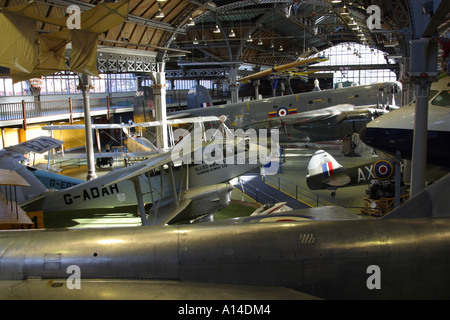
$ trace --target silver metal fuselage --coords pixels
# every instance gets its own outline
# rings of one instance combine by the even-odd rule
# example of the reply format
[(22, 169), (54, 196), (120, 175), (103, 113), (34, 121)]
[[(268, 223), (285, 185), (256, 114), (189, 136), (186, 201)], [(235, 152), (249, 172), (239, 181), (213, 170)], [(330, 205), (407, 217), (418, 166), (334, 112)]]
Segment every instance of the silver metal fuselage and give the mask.
[[(400, 105), (399, 94), (391, 93), (393, 87), (397, 92), (401, 92), (401, 83), (395, 82), (387, 82), (343, 88), (334, 90), (326, 90), (315, 92), (309, 92), (242, 102), (203, 108), (190, 109), (185, 111), (170, 113), (169, 116), (188, 113), (192, 116), (219, 116), (224, 115), (228, 118), (225, 123), (229, 128), (233, 129), (251, 127), (254, 123), (265, 120), (270, 119), (282, 118), (282, 114), (289, 115), (300, 113), (308, 111), (321, 109), (342, 104), (351, 104), (356, 106), (375, 105), (386, 105), (391, 103), (392, 95), (394, 95), (396, 105)], [(306, 133), (292, 132), (292, 139), (300, 141), (312, 141), (312, 137), (308, 137)], [(286, 113), (279, 113), (284, 110)]]
[[(23, 280), (36, 277), (44, 279), (68, 279), (67, 268), (72, 265), (79, 266), (82, 279), (133, 279), (176, 280), (209, 283), (221, 283), (288, 287), (322, 298), (353, 299), (377, 298), (394, 299), (417, 298), (435, 299), (450, 299), (450, 218), (433, 219), (368, 219), (333, 221), (290, 221), (266, 223), (236, 222), (208, 223), (193, 225), (177, 225), (162, 227), (141, 227), (129, 228), (27, 231), (0, 233), (0, 280)], [(367, 283), (370, 275), (368, 268), (373, 265), (379, 266), (381, 274), (381, 289), (369, 289)]]

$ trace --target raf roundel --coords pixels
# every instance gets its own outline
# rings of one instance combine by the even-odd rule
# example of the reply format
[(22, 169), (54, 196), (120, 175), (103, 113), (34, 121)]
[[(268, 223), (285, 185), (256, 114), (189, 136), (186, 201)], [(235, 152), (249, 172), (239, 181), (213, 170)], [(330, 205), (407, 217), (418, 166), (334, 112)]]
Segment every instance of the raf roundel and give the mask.
[(374, 164), (373, 169), (374, 176), (379, 180), (385, 180), (391, 177), (393, 173), (393, 167), (391, 163), (385, 160), (380, 160)]
[(277, 112), (277, 114), (279, 117), (283, 117), (287, 115), (288, 114), (288, 110), (286, 108), (282, 107), (283, 108), (279, 108)]

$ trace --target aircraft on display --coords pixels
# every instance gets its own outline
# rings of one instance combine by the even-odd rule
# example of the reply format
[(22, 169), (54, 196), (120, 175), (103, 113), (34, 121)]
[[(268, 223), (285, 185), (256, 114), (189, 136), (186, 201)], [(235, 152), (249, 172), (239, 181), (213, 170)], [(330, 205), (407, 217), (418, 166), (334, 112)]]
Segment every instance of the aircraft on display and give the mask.
[(310, 111), (302, 112), (298, 114), (272, 118), (253, 123), (244, 129), (252, 128), (256, 129), (265, 128), (276, 128), (280, 129), (280, 139), (280, 143), (299, 142), (313, 142), (335, 140), (357, 133), (371, 121), (381, 115), (388, 113), (391, 108), (385, 109), (380, 109), (375, 106), (356, 106), (349, 104), (342, 104), (334, 106)]
[(20, 175), (13, 171), (2, 169), (0, 169), (0, 228), (4, 225), (30, 225), (34, 223), (31, 220), (27, 215), (20, 207), (17, 203), (16, 190), (17, 186), (30, 186)]
[[(237, 82), (248, 83), (253, 80), (267, 76), (274, 77), (297, 77), (303, 80), (303, 81), (307, 81), (308, 74), (314, 73), (314, 71), (307, 71), (306, 67), (312, 64), (329, 60), (328, 58), (322, 57), (314, 57), (312, 58), (304, 59), (286, 64), (277, 66), (254, 73), (248, 76), (237, 79)], [(297, 68), (302, 67), (302, 70)]]
[[(361, 130), (361, 139), (368, 145), (374, 148), (390, 154), (395, 154), (399, 150), (401, 153), (401, 157), (407, 159), (411, 159), (414, 130), (415, 106), (415, 99), (412, 102), (374, 120)], [(428, 106), (428, 131), (427, 154), (427, 164), (446, 168), (450, 168), (450, 150), (449, 146), (450, 136), (450, 92), (449, 88), (450, 82), (450, 77), (445, 75), (437, 82), (431, 83)]]
[[(10, 149), (0, 152), (1, 159), (0, 168), (17, 171), (28, 183), (29, 187), (18, 187), (18, 202), (25, 211), (57, 212), (62, 214), (66, 212), (75, 212), (85, 210), (106, 210), (110, 211), (115, 208), (121, 208), (135, 212), (137, 208), (143, 224), (168, 224), (183, 221), (188, 221), (202, 217), (206, 218), (229, 204), (232, 186), (226, 182), (231, 179), (260, 166), (259, 161), (241, 161), (218, 163), (204, 158), (211, 155), (204, 150), (208, 148), (214, 151), (218, 142), (214, 140), (196, 146), (189, 148), (189, 152), (196, 154), (200, 151), (203, 155), (204, 159), (197, 164), (190, 163), (174, 167), (173, 162), (182, 159), (179, 152), (171, 152), (180, 149), (184, 145), (191, 146), (191, 137), (184, 137), (181, 142), (166, 152), (161, 152), (131, 166), (116, 170), (98, 178), (58, 190), (48, 190), (33, 173), (17, 161), (25, 157)], [(47, 137), (41, 137), (22, 143), (31, 146), (38, 143), (39, 147), (50, 141), (48, 148), (58, 146), (63, 142)], [(259, 149), (258, 155), (268, 155), (267, 149), (249, 142), (245, 147)], [(234, 150), (222, 152), (228, 156), (245, 156)], [(59, 180), (50, 181), (54, 186), (61, 185), (65, 179), (60, 176)], [(184, 152), (183, 158), (189, 154)], [(36, 147), (33, 151), (40, 151)], [(224, 148), (225, 144), (219, 144)]]
[[(226, 119), (225, 123), (230, 129), (271, 128), (280, 128), (280, 143), (289, 142), (310, 142), (340, 139), (347, 135), (351, 135), (358, 132), (360, 128), (375, 117), (392, 108), (394, 99), (401, 90), (401, 84), (397, 82), (384, 82), (375, 84), (349, 87), (331, 90), (316, 91), (235, 103), (223, 105), (172, 112), (168, 114), (168, 120), (183, 117), (212, 116), (222, 117)], [(213, 127), (214, 124), (204, 123)]]
[[(98, 229), (11, 231), (1, 233), (0, 246), (2, 251), (0, 279), (0, 299), (186, 299), (187, 294), (192, 299), (399, 299), (450, 299), (450, 261), (447, 257), (450, 238), (450, 173), (383, 217), (363, 219), (341, 207), (320, 207), (291, 211), (278, 215), (263, 215), (212, 222), (185, 225), (151, 226)], [(261, 313), (271, 311), (257, 309)]]
[(321, 190), (325, 189), (332, 190), (343, 187), (348, 187), (365, 184), (368, 185), (373, 181), (385, 181), (395, 176), (395, 158), (391, 158), (381, 159), (349, 168), (345, 168), (340, 164), (327, 152), (323, 150), (318, 150), (310, 160), (307, 167), (307, 171), (306, 180), (308, 188), (312, 190)]
[[(112, 124), (92, 124), (91, 126), (98, 134), (98, 130), (117, 129), (123, 130), (127, 136), (125, 143), (127, 146), (127, 152), (104, 152), (94, 153), (94, 158), (105, 158), (122, 157), (126, 158), (135, 157), (144, 157), (156, 154), (159, 152), (158, 148), (151, 142), (147, 139), (143, 137), (130, 132), (132, 128), (143, 128), (160, 126), (163, 124), (159, 121), (153, 121), (149, 122)], [(188, 123), (200, 124), (206, 121), (214, 122), (219, 120), (219, 118), (214, 116), (204, 117), (200, 117), (181, 119), (172, 119), (165, 122), (167, 126), (177, 125)], [(42, 126), (41, 129), (50, 131), (57, 130), (74, 130), (85, 129), (85, 124), (77, 125), (53, 125)], [(55, 158), (86, 158), (86, 153), (68, 153), (66, 154), (53, 156)]]

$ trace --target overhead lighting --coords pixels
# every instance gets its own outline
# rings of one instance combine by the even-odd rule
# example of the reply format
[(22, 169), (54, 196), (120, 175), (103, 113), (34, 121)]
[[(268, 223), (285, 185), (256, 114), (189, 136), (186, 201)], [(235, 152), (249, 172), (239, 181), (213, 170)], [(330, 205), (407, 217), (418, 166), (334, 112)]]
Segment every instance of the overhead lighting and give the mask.
[(233, 29), (232, 28), (229, 34), (229, 37), (235, 37), (236, 36)]
[(279, 52), (280, 50), (280, 52), (284, 50), (282, 46), (281, 44), (278, 50)]
[(155, 0), (158, 2), (166, 2), (168, 0)]
[(257, 44), (257, 45), (262, 46), (263, 44), (262, 40), (260, 38)]
[(213, 32), (214, 33), (220, 33), (221, 32), (217, 24), (216, 24), (215, 28)]
[(247, 39), (247, 42), (250, 42), (248, 43), (253, 42), (253, 40), (250, 34)]
[(164, 13), (162, 11), (161, 5), (158, 1), (158, 12), (156, 16), (154, 17), (160, 19), (164, 18)]
[(155, 18), (161, 19), (165, 17), (164, 13), (162, 12), (161, 7), (158, 11), (157, 16), (156, 14)]
[(193, 43), (195, 45), (199, 44), (199, 43), (196, 37), (195, 36)]
[(342, 10), (341, 15), (349, 15), (350, 14), (349, 11), (345, 5), (344, 5)]
[(357, 24), (354, 20), (352, 16), (350, 23), (349, 21), (348, 26), (356, 26)]
[(340, 3), (343, 1), (341, 0), (332, 0), (331, 3), (335, 4)]
[(193, 17), (189, 17), (189, 22), (188, 20), (187, 26), (195, 26), (195, 23), (193, 19), (191, 18)]

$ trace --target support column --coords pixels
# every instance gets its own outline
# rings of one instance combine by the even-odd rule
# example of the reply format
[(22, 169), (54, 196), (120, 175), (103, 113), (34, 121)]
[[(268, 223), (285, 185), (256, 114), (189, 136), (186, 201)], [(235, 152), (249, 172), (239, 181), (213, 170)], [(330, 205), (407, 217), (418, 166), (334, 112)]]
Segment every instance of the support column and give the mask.
[(415, 83), (416, 103), (415, 109), (414, 132), (413, 138), (412, 159), (411, 186), (410, 194), (413, 196), (425, 188), (426, 167), (427, 155), (428, 120), (428, 97), (430, 82), (424, 79)]
[(260, 80), (257, 80), (253, 81), (253, 83), (255, 96), (255, 100), (258, 100), (259, 98), (259, 92)]
[(87, 181), (98, 177), (95, 172), (94, 154), (92, 126), (91, 121), (89, 93), (90, 89), (91, 81), (91, 76), (84, 74), (79, 74), (79, 86), (82, 91), (83, 99), (83, 104), (85, 125), (86, 151), (88, 172)]
[(238, 102), (238, 92), (237, 73), (237, 66), (231, 66), (229, 70), (229, 85), (231, 97), (231, 103), (235, 103)]
[(166, 87), (165, 78), (164, 63), (158, 63), (158, 72), (152, 72), (154, 83), (151, 87), (153, 91), (155, 98), (155, 111), (156, 121), (161, 121), (162, 125), (156, 127), (157, 141), (157, 145), (158, 149), (163, 150), (168, 150), (169, 146), (168, 141), (167, 122), (166, 99)]
[(416, 102), (415, 109), (414, 132), (413, 139), (411, 167), (411, 182), (410, 195), (414, 196), (425, 188), (426, 169), (427, 159), (428, 117), (428, 98), (430, 86), (432, 82), (437, 80), (437, 56), (438, 50), (437, 43), (429, 38), (423, 38), (418, 40), (411, 40), (411, 51), (410, 70), (409, 74), (411, 82), (415, 85)]

